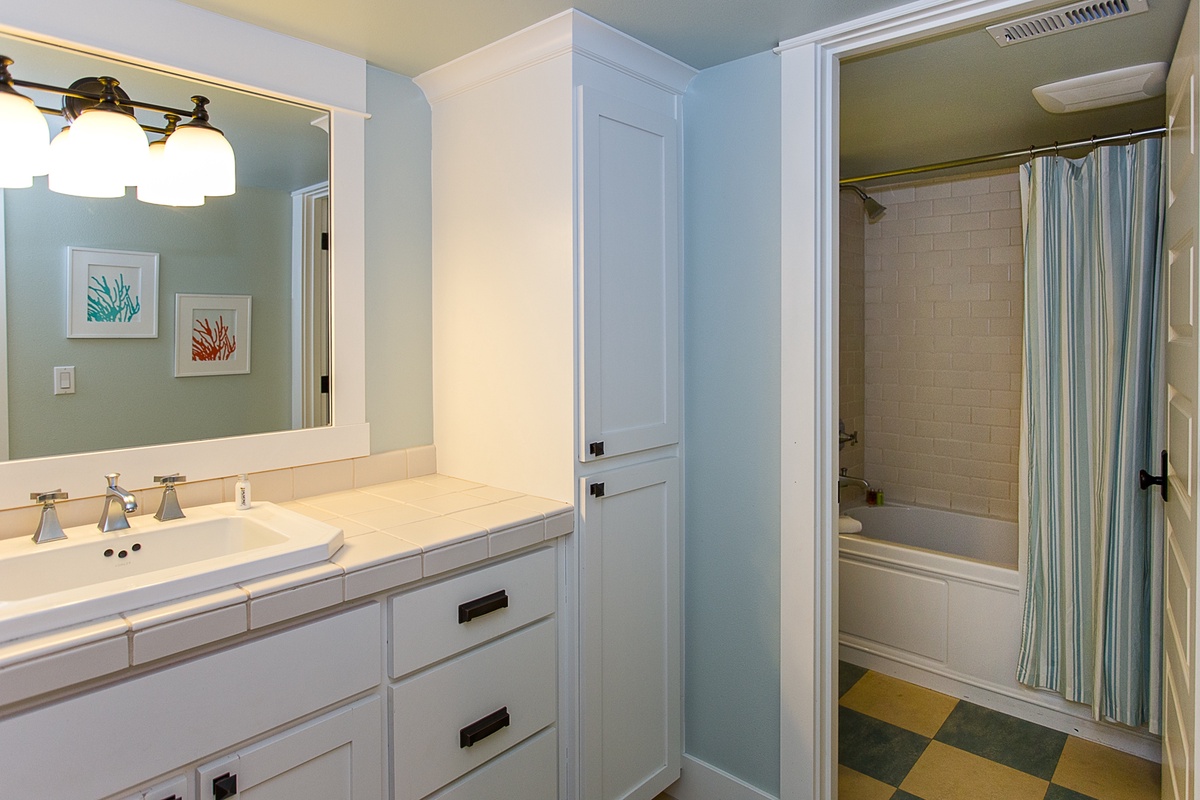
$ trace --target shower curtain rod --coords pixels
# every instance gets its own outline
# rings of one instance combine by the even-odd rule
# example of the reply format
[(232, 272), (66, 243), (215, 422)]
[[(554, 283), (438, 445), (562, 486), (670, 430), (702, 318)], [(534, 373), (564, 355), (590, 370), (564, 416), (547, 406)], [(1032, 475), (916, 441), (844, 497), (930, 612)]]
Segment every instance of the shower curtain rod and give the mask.
[(843, 179), (838, 182), (840, 186), (873, 180), (914, 174), (1017, 158), (1029, 157), (1085, 147), (1091, 147), (1121, 141), (1131, 141), (1165, 135), (1167, 128), (1162, 126), (1123, 133), (1092, 137), (1071, 142), (1035, 147), (1031, 147), (1026, 149), (967, 158)]

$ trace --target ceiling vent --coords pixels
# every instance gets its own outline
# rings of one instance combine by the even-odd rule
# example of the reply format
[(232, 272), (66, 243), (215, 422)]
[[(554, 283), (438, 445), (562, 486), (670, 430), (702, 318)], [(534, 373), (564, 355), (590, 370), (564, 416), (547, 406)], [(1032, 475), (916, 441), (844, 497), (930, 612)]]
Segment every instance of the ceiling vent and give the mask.
[(1091, 2), (1077, 3), (987, 27), (988, 31), (1001, 47), (1012, 44), (1084, 27), (1148, 11), (1147, 0), (1105, 0), (1101, 2)]

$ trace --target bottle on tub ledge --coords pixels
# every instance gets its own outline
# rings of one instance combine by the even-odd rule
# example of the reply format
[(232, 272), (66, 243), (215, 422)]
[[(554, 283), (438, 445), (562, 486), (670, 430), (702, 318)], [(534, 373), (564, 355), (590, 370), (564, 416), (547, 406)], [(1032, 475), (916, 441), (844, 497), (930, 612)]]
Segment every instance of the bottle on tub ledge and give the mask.
[(865, 499), (868, 506), (883, 506), (885, 503), (884, 492), (882, 489), (872, 488), (866, 490), (866, 495)]
[(251, 498), (251, 486), (247, 474), (241, 473), (235, 485), (235, 506), (237, 510), (248, 510), (252, 507)]

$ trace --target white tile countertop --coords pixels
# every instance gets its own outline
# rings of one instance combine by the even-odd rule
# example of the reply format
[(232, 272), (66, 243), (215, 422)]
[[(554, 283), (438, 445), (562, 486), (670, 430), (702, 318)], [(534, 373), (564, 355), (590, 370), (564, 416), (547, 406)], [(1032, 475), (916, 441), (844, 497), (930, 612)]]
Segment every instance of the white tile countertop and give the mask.
[(346, 602), (360, 599), (572, 533), (575, 522), (572, 505), (435, 474), (283, 502), (281, 506), (343, 529), (345, 543), (329, 561), (263, 577), (160, 606), (145, 608), (28, 638), (0, 643), (0, 707), (238, 636)]

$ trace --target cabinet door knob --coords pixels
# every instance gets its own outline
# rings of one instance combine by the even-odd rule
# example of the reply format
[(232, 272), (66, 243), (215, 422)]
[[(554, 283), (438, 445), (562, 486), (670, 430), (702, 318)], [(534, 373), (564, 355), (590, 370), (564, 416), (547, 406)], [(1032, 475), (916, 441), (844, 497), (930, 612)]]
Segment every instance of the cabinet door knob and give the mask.
[(510, 725), (510, 716), (506, 706), (502, 708), (465, 727), (460, 730), (460, 748), (467, 748)]
[(592, 456), (599, 457), (605, 455), (605, 445), (603, 441), (589, 443), (589, 451)]
[(600, 498), (605, 496), (605, 485), (602, 481), (591, 485), (589, 490), (591, 495), (594, 497)]
[(509, 606), (509, 599), (505, 589), (459, 605), (458, 610), (458, 622), (462, 624)]
[(212, 784), (213, 796), (214, 800), (224, 800), (237, 794), (238, 790), (237, 785), (237, 774), (226, 773), (213, 779)]

